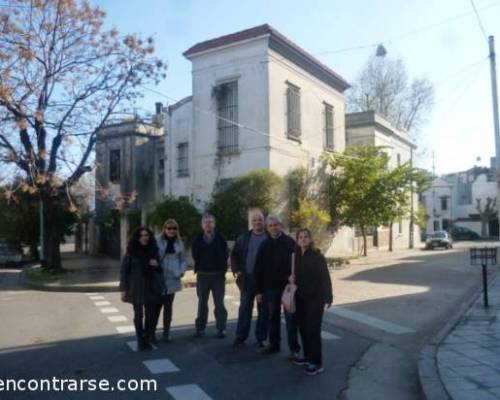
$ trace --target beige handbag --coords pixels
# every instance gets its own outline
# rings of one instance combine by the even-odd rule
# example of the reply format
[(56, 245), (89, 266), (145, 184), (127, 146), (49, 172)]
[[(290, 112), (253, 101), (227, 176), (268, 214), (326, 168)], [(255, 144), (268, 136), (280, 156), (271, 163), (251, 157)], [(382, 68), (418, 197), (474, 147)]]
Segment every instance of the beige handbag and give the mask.
[(289, 313), (294, 313), (296, 310), (295, 298), (295, 294), (297, 289), (297, 285), (295, 283), (295, 253), (292, 253), (291, 264), (292, 262), (291, 269), (291, 274), (289, 278), (289, 282), (286, 286), (283, 292), (281, 300), (285, 311)]

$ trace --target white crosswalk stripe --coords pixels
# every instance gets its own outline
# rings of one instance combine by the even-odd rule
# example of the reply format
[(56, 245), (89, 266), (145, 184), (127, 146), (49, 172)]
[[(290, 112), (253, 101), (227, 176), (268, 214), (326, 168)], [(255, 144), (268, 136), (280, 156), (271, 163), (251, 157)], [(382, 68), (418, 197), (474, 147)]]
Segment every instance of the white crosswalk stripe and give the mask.
[(149, 371), (153, 374), (170, 373), (174, 372), (178, 372), (179, 370), (169, 359), (165, 358), (163, 359), (159, 359), (143, 361), (143, 363)]
[(207, 395), (199, 386), (194, 384), (188, 385), (183, 385), (167, 387), (166, 389), (173, 398), (177, 400), (212, 400), (212, 398)]

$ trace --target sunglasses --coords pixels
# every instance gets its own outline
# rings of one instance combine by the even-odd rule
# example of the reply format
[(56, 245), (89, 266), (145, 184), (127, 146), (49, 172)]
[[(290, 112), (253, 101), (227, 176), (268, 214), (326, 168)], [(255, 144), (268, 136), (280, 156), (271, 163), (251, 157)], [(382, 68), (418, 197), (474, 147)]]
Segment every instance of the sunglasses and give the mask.
[(176, 231), (179, 229), (176, 227), (166, 227), (166, 230), (169, 231)]

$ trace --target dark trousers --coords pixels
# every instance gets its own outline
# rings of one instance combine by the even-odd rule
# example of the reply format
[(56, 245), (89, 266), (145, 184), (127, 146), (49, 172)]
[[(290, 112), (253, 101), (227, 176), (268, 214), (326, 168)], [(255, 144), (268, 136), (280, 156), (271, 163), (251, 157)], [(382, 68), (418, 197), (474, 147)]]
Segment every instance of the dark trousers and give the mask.
[[(281, 337), (281, 299), (283, 291), (281, 290), (268, 290), (265, 295), (268, 306), (269, 314), (268, 318), (269, 326), (269, 346), (276, 349), (280, 349)], [(293, 353), (300, 351), (300, 346), (298, 342), (298, 329), (295, 314), (290, 314), (284, 311), (289, 350)]]
[(195, 321), (196, 331), (204, 331), (207, 323), (208, 315), (208, 300), (211, 291), (214, 304), (214, 314), (216, 321), (216, 327), (217, 331), (223, 331), (226, 329), (227, 315), (227, 311), (224, 305), (225, 283), (225, 274), (221, 273), (207, 273), (199, 272), (197, 275), (197, 283), (196, 287), (198, 300), (198, 308), (197, 317)]
[[(236, 337), (241, 340), (245, 341), (248, 337), (250, 332), (253, 309), (256, 294), (255, 289), (255, 284), (252, 276), (246, 276), (244, 287), (240, 294), (240, 302), (236, 332)], [(268, 307), (265, 301), (261, 303), (257, 303), (257, 318), (255, 332), (255, 337), (258, 342), (266, 341), (268, 328)]]
[(296, 306), (297, 310), (296, 312), (304, 353), (304, 358), (306, 362), (318, 365), (322, 365), (321, 334), (321, 327), (324, 309), (324, 301), (316, 299), (304, 300), (306, 299), (297, 299)]
[(134, 312), (134, 323), (136, 334), (139, 339), (147, 338), (151, 337), (154, 333), (156, 325), (157, 317), (158, 304), (154, 303), (149, 303), (147, 304), (133, 304)]
[(168, 294), (164, 296), (163, 297), (163, 335), (167, 337), (169, 336), (172, 318), (173, 308), (173, 304), (175, 296), (175, 293), (171, 293), (173, 294)]

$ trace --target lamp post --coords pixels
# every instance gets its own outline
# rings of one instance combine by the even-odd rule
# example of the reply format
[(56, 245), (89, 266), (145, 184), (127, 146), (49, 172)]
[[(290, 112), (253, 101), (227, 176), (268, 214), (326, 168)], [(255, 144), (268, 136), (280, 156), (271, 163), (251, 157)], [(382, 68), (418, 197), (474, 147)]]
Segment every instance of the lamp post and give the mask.
[[(489, 47), (490, 70), (491, 76), (492, 97), (493, 109), (494, 128), (495, 140), (496, 173), (497, 189), (497, 199), (500, 199), (500, 126), (499, 121), (498, 102), (497, 91), (496, 68), (495, 54), (494, 43), (494, 39), (493, 35), (488, 37)], [(498, 210), (500, 221), (500, 206)]]

